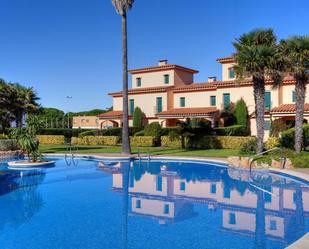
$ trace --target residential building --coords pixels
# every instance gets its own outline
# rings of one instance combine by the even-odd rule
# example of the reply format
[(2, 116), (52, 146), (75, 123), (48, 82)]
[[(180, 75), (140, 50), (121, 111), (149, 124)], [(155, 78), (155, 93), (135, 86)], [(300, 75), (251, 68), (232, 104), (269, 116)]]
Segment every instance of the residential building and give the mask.
[[(235, 61), (233, 57), (218, 58), (217, 61), (222, 65), (222, 80), (218, 81), (215, 77), (209, 77), (207, 82), (198, 83), (194, 82), (194, 75), (199, 72), (193, 69), (174, 64), (170, 64), (165, 60), (161, 60), (157, 66), (129, 70), (132, 76), (132, 87), (129, 91), (129, 124), (132, 125), (132, 117), (135, 107), (140, 107), (145, 114), (149, 123), (154, 122), (159, 122), (163, 127), (174, 126), (180, 121), (190, 118), (201, 118), (210, 121), (213, 127), (220, 125), (224, 122), (220, 119), (220, 114), (238, 100), (243, 98), (247, 105), (250, 117), (250, 126), (252, 135), (256, 135), (255, 106), (252, 81), (250, 79), (240, 80), (236, 80), (234, 69)], [(295, 80), (288, 76), (283, 79), (281, 86), (274, 87), (271, 80), (266, 81), (265, 104), (265, 130), (266, 136), (268, 135), (271, 121), (280, 119), (284, 122), (290, 122), (294, 120), (295, 114)], [(108, 126), (121, 126), (122, 112), (122, 92), (109, 93), (113, 98), (113, 110), (98, 116), (101, 128)], [(307, 122), (309, 119), (309, 93), (306, 97), (305, 116)]]
[(95, 116), (74, 116), (73, 119), (73, 128), (90, 129), (98, 129), (100, 128), (99, 123), (99, 118)]

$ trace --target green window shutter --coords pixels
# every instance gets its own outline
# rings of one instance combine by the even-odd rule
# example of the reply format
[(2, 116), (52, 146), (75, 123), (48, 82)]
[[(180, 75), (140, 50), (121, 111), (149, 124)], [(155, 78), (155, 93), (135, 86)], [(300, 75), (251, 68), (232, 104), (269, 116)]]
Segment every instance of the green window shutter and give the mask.
[(181, 97), (180, 100), (180, 107), (185, 107), (185, 97)]
[(266, 110), (270, 110), (271, 108), (271, 92), (265, 92), (265, 108)]
[(212, 106), (216, 106), (216, 96), (210, 96), (210, 105)]
[(296, 101), (296, 91), (292, 91), (292, 102), (295, 103)]
[(235, 77), (235, 73), (234, 68), (230, 68), (228, 69), (229, 71), (229, 78), (232, 79)]
[(164, 82), (165, 84), (169, 84), (169, 75), (164, 75)]
[(162, 111), (163, 108), (162, 107), (162, 97), (157, 97), (157, 113), (163, 112)]
[(134, 112), (135, 107), (134, 106), (134, 99), (130, 99), (129, 102), (129, 115), (131, 115), (132, 116)]
[(228, 109), (230, 105), (230, 94), (229, 93), (225, 93), (224, 95), (223, 93), (223, 101), (224, 109)]
[(141, 78), (136, 78), (136, 81), (137, 87), (141, 87)]

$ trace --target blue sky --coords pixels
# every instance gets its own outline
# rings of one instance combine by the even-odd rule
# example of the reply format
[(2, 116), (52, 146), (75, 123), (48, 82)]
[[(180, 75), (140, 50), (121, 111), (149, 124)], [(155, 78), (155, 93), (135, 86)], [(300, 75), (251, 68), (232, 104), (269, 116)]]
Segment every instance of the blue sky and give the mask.
[[(18, 82), (35, 88), (41, 98), (41, 105), (48, 107), (54, 107), (67, 111), (80, 111), (95, 108), (103, 108), (112, 106), (112, 99), (106, 93), (121, 90), (121, 28), (120, 18), (115, 12), (110, 0), (0, 0), (0, 77), (8, 81)], [(178, 64), (196, 69), (201, 72), (194, 77), (196, 82), (206, 81), (208, 76), (221, 76), (220, 65), (216, 62), (216, 58), (231, 54), (233, 50), (231, 42), (241, 34), (254, 28), (263, 27), (272, 27), (280, 39), (296, 34), (302, 35), (309, 34), (308, 0), (232, 0), (135, 0), (134, 8), (128, 14), (129, 50), (129, 68), (135, 68), (157, 64), (158, 59), (168, 59), (170, 63)], [(65, 99), (67, 95), (73, 96), (72, 100)]]

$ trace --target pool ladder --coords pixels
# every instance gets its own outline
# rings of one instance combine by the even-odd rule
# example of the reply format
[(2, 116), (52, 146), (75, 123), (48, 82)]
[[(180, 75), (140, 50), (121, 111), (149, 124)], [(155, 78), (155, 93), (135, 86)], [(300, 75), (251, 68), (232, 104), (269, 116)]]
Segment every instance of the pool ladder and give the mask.
[(67, 166), (70, 166), (72, 163), (75, 167), (76, 166), (78, 165), (78, 161), (75, 157), (74, 153), (78, 151), (78, 147), (74, 145), (70, 144), (67, 144), (66, 152), (65, 155), (65, 159)]
[(285, 167), (286, 162), (286, 158), (283, 153), (283, 148), (276, 147), (271, 149), (270, 149), (254, 155), (249, 158), (250, 166), (249, 165), (250, 173), (251, 174), (253, 163), (265, 154), (273, 151), (280, 151), (280, 158), (281, 168), (284, 169)]

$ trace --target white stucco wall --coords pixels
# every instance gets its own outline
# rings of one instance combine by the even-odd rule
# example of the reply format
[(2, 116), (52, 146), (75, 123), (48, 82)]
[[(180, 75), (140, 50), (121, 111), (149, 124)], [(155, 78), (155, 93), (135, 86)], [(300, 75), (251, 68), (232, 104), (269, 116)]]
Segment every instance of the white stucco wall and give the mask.
[[(133, 89), (138, 88), (157, 87), (158, 86), (170, 86), (174, 85), (174, 70), (165, 70), (167, 71), (162, 71), (145, 73), (133, 74), (132, 77), (132, 87)], [(169, 84), (165, 84), (164, 81), (164, 75), (165, 75), (168, 74), (169, 76)], [(139, 87), (137, 87), (137, 78), (141, 78), (141, 86)]]

